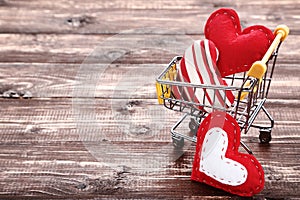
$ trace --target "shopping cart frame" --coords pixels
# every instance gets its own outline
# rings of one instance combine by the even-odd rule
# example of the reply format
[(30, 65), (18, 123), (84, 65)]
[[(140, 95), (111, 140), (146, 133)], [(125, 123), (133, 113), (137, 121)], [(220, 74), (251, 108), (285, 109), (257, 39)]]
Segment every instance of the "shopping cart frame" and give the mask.
[[(271, 140), (271, 132), (274, 125), (274, 119), (265, 107), (264, 105), (267, 99), (276, 64), (279, 49), (283, 40), (286, 38), (289, 33), (288, 27), (284, 25), (281, 25), (276, 28), (274, 33), (276, 36), (269, 48), (265, 54), (261, 61), (254, 62), (249, 71), (242, 74), (225, 77), (225, 79), (230, 80), (231, 84), (226, 86), (221, 85), (194, 84), (186, 82), (179, 82), (175, 80), (176, 74), (176, 66), (182, 57), (178, 56), (174, 57), (168, 65), (156, 79), (156, 86), (158, 99), (159, 103), (164, 105), (168, 109), (184, 113), (184, 114), (175, 124), (171, 129), (171, 136), (175, 147), (180, 148), (184, 147), (184, 140), (195, 142), (197, 142), (197, 130), (200, 123), (209, 114), (204, 108), (223, 111), (228, 113), (236, 119), (242, 132), (246, 135), (249, 130), (252, 127), (259, 129), (259, 138), (261, 143), (269, 143)], [(185, 87), (192, 88), (194, 92), (199, 89), (215, 91), (220, 90), (233, 92), (237, 94), (234, 103), (230, 107), (210, 105), (206, 103), (204, 98), (202, 102), (188, 101), (182, 98), (175, 98), (172, 92), (172, 87)], [(193, 134), (190, 136), (176, 131), (177, 127), (189, 116), (193, 117), (189, 123), (189, 128)], [(269, 125), (254, 124), (256, 117), (262, 111), (269, 120)], [(241, 141), (241, 145), (248, 153), (252, 154), (251, 150), (245, 143)], [(241, 82), (241, 86), (234, 86), (235, 81)]]

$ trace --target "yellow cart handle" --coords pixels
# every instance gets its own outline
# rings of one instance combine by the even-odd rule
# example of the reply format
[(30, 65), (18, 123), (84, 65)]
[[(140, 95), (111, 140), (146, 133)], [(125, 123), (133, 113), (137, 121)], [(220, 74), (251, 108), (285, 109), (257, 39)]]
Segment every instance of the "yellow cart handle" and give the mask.
[(289, 33), (289, 28), (285, 25), (280, 25), (275, 29), (274, 33), (276, 36), (269, 48), (267, 52), (265, 54), (261, 61), (257, 61), (253, 63), (250, 69), (247, 74), (247, 75), (261, 80), (265, 73), (267, 68), (266, 65), (266, 64), (274, 51), (277, 47), (281, 41), (285, 40)]
[[(285, 25), (281, 25), (277, 26), (274, 32), (275, 36), (276, 34), (275, 38), (267, 51), (261, 61), (257, 61), (253, 63), (251, 67), (247, 73), (248, 76), (256, 78), (260, 80), (261, 82), (262, 78), (266, 72), (267, 68), (266, 64), (274, 51), (276, 49), (280, 42), (282, 42), (288, 36), (289, 32), (289, 28)], [(244, 99), (247, 96), (248, 92), (242, 92), (240, 98), (240, 100)], [(250, 82), (246, 82), (245, 86), (248, 87), (250, 84)], [(258, 88), (254, 88), (255, 91)]]

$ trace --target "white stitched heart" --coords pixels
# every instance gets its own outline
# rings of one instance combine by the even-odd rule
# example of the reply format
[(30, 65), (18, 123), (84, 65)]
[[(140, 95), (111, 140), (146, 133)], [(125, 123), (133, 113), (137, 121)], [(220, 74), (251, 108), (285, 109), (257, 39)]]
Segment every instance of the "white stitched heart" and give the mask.
[(244, 166), (238, 162), (231, 159), (224, 157), (227, 150), (228, 144), (228, 137), (226, 132), (222, 129), (218, 127), (210, 129), (207, 133), (205, 137), (202, 145), (202, 149), (200, 162), (200, 166), (199, 170), (208, 176), (224, 184), (233, 186), (237, 186), (242, 184), (246, 181), (248, 172)]

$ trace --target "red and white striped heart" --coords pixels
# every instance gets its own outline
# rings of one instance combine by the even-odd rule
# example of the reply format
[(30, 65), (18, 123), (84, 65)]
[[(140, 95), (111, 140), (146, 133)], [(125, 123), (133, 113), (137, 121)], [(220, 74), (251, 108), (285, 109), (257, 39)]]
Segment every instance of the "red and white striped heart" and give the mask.
[(252, 196), (262, 190), (264, 185), (264, 172), (260, 164), (253, 155), (246, 154), (238, 152), (240, 141), (240, 128), (235, 119), (225, 112), (216, 111), (209, 114), (203, 121), (198, 129), (197, 138), (196, 154), (195, 154), (191, 179), (197, 181), (202, 182), (225, 191), (242, 196)]
[(220, 75), (217, 68), (216, 63), (218, 56), (218, 51), (215, 46), (211, 41), (204, 39), (206, 40), (197, 40), (189, 47), (186, 50), (183, 57), (180, 62), (180, 67), (178, 68), (176, 80), (182, 82), (186, 82), (198, 85), (201, 85), (205, 87), (188, 87), (174, 86), (172, 89), (174, 96), (178, 99), (180, 98), (187, 101), (191, 102), (200, 103), (199, 108), (210, 112), (213, 111), (207, 107), (203, 108), (203, 105), (208, 105), (221, 108), (227, 107), (231, 105), (234, 100), (234, 96), (231, 91), (227, 90), (228, 91), (220, 90), (221, 89), (216, 90), (208, 88), (210, 86), (225, 86), (227, 85)]

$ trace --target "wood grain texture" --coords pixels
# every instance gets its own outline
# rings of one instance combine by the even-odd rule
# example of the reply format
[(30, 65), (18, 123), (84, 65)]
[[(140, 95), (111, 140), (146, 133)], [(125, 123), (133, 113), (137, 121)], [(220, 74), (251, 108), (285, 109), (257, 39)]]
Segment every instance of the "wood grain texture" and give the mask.
[[(273, 29), (279, 24), (287, 24), (291, 29), (291, 33), (281, 47), (275, 73), (266, 107), (275, 120), (275, 126), (272, 131), (272, 142), (268, 145), (259, 144), (257, 129), (251, 129), (247, 135), (242, 135), (242, 139), (249, 145), (264, 169), (266, 182), (264, 190), (252, 199), (298, 199), (300, 182), (299, 164), (300, 156), (299, 120), (300, 116), (299, 44), (300, 38), (299, 14), (300, 0), (260, 0), (248, 1), (206, 0), (202, 1), (192, 0), (157, 0), (153, 1), (137, 0), (84, 0), (52, 0), (1, 0), (0, 5), (0, 194), (0, 199), (244, 199), (190, 180), (195, 145), (187, 141), (182, 151), (173, 149), (170, 133), (170, 129), (182, 114), (168, 110), (157, 104), (154, 83), (157, 76), (173, 56), (180, 55), (193, 39), (203, 39), (203, 26), (210, 13), (221, 7), (230, 7), (237, 10), (243, 27), (255, 24), (262, 24)], [(3, 98), (6, 91), (32, 94), (32, 99)], [(190, 135), (187, 120), (177, 129)], [(258, 114), (257, 123), (264, 124), (269, 123), (265, 116)]]
[[(160, 130), (168, 132), (171, 127), (179, 118), (182, 114), (167, 109), (157, 104), (156, 99), (100, 99), (80, 98), (76, 99), (56, 98), (45, 98), (37, 99), (1, 99), (1, 113), (3, 113), (1, 120), (2, 125), (1, 129), (3, 132), (1, 141), (9, 142), (11, 140), (19, 142), (26, 141), (30, 142), (39, 138), (33, 138), (34, 134), (41, 136), (41, 141), (58, 141), (63, 140), (68, 141), (73, 138), (76, 141), (83, 138), (78, 138), (76, 128), (82, 128), (77, 126), (87, 126), (85, 119), (91, 119), (91, 126), (96, 128), (103, 127), (106, 131), (104, 139), (110, 140), (115, 137), (115, 140), (121, 140), (118, 136), (121, 132), (138, 136), (138, 131), (142, 131), (142, 127), (155, 131)], [(300, 125), (298, 121), (300, 116), (299, 107), (299, 100), (287, 100), (283, 101), (270, 101), (266, 103), (266, 107), (270, 113), (276, 120), (275, 133), (273, 133), (276, 142), (280, 142), (281, 136), (287, 140), (292, 140), (298, 137), (297, 128)], [(154, 140), (165, 142), (170, 140), (169, 134), (162, 133), (162, 135), (158, 134), (153, 136), (160, 138), (151, 138)], [(141, 130), (129, 132), (131, 129), (125, 126), (126, 124), (141, 127)], [(258, 115), (257, 122), (266, 123), (267, 121), (263, 115)], [(249, 132), (250, 136), (257, 136), (257, 132)], [(145, 131), (145, 135), (150, 134), (149, 138), (152, 133), (151, 131)], [(291, 127), (287, 130), (283, 129), (286, 126)], [(184, 131), (189, 127), (182, 127)], [(130, 138), (122, 138), (130, 141)], [(157, 120), (161, 123), (156, 125)], [(31, 136), (26, 139), (26, 135)], [(146, 127), (148, 123), (150, 127)], [(88, 140), (88, 137), (83, 140)]]
[[(135, 98), (156, 99), (156, 91), (154, 85), (155, 80), (160, 73), (165, 68), (166, 64), (143, 64), (121, 64), (131, 62), (133, 56), (125, 56), (115, 63), (109, 64), (88, 64), (84, 61), (82, 64), (34, 63), (4, 63), (0, 64), (0, 95), (9, 90), (31, 92), (34, 98), (60, 98), (64, 97), (68, 98), (77, 97), (119, 98)], [(300, 79), (294, 74), (300, 74), (300, 70), (297, 65), (283, 63), (277, 65), (269, 93), (269, 99), (300, 99), (299, 83)]]
[[(12, 192), (18, 196), (29, 196), (35, 198), (72, 198), (73, 195), (86, 198), (110, 196), (129, 198), (180, 198), (192, 196), (203, 197), (228, 195), (223, 192), (189, 180), (195, 145), (187, 143), (183, 152), (175, 152), (170, 140), (169, 128), (177, 119), (172, 112), (165, 111), (164, 116), (156, 115), (151, 120), (156, 121), (166, 117), (162, 127), (153, 125), (144, 133), (142, 128), (150, 124), (144, 122), (148, 117), (143, 114), (145, 109), (150, 111), (157, 107), (156, 112), (160, 112), (160, 106), (156, 104), (154, 100), (144, 100), (131, 108), (131, 113), (127, 115), (127, 121), (121, 118), (120, 113), (124, 115), (125, 111), (117, 108), (113, 110), (108, 100), (96, 100), (94, 121), (87, 122), (75, 121), (83, 118), (91, 119), (89, 111), (93, 109), (89, 104), (83, 103), (79, 112), (72, 110), (72, 101), (61, 99), (30, 100), (1, 100), (1, 105), (6, 108), (0, 111), (6, 117), (2, 117), (0, 162), (1, 168), (1, 193), (4, 197)], [(299, 193), (298, 188), (300, 180), (298, 171), (299, 149), (299, 124), (297, 120), (299, 107), (287, 108), (281, 103), (276, 102), (269, 104), (269, 111), (276, 119), (276, 124), (272, 134), (273, 138), (271, 145), (258, 145), (257, 130), (253, 129), (249, 134), (242, 136), (243, 140), (252, 148), (254, 154), (264, 167), (266, 182), (264, 191), (258, 196), (272, 198), (287, 197), (298, 197)], [(134, 126), (139, 127), (140, 132), (129, 132)], [(87, 116), (77, 118), (73, 112)], [(131, 129), (126, 129), (125, 123), (131, 125)], [(264, 118), (258, 118), (258, 122), (264, 122)], [(278, 115), (283, 110), (285, 115)], [(277, 190), (284, 188), (278, 194)]]
[[(4, 33), (10, 32), (17, 33), (56, 33), (101, 34), (115, 34), (125, 29), (131, 28), (154, 27), (159, 27), (168, 29), (176, 27), (184, 33), (193, 34), (197, 34), (202, 33), (204, 22), (208, 18), (208, 14), (220, 7), (231, 7), (239, 10), (239, 14), (242, 20), (243, 25), (247, 26), (259, 23), (274, 29), (279, 24), (285, 23), (291, 27), (294, 33), (299, 33), (299, 28), (297, 25), (297, 20), (299, 16), (300, 1), (266, 1), (262, 2), (257, 0), (245, 3), (237, 0), (229, 2), (224, 0), (212, 1), (196, 1), (190, 0), (186, 2), (165, 0), (148, 2), (131, 0), (125, 2), (120, 0), (111, 2), (111, 1), (98, 2), (90, 1), (73, 1), (59, 0), (54, 3), (49, 0), (44, 0), (40, 3), (32, 1), (3, 1), (0, 8), (1, 14), (1, 21), (0, 30)], [(14, 16), (9, 14), (14, 12)]]
[[(0, 34), (0, 62), (5, 62), (54, 63), (73, 63), (82, 64), (87, 58), (89, 63), (108, 63), (112, 62), (126, 64), (124, 63), (137, 64), (154, 63), (167, 64), (175, 55), (181, 55), (188, 46), (196, 39), (204, 39), (204, 35), (188, 35), (182, 34), (174, 35), (170, 35), (170, 31), (166, 29), (158, 31), (151, 28), (145, 28), (144, 32), (124, 31), (124, 33), (111, 36), (105, 35), (80, 35), (68, 34), (64, 35), (56, 34)], [(285, 63), (294, 64), (299, 62), (300, 49), (298, 48), (300, 39), (300, 35), (290, 35), (280, 49), (278, 63)]]

